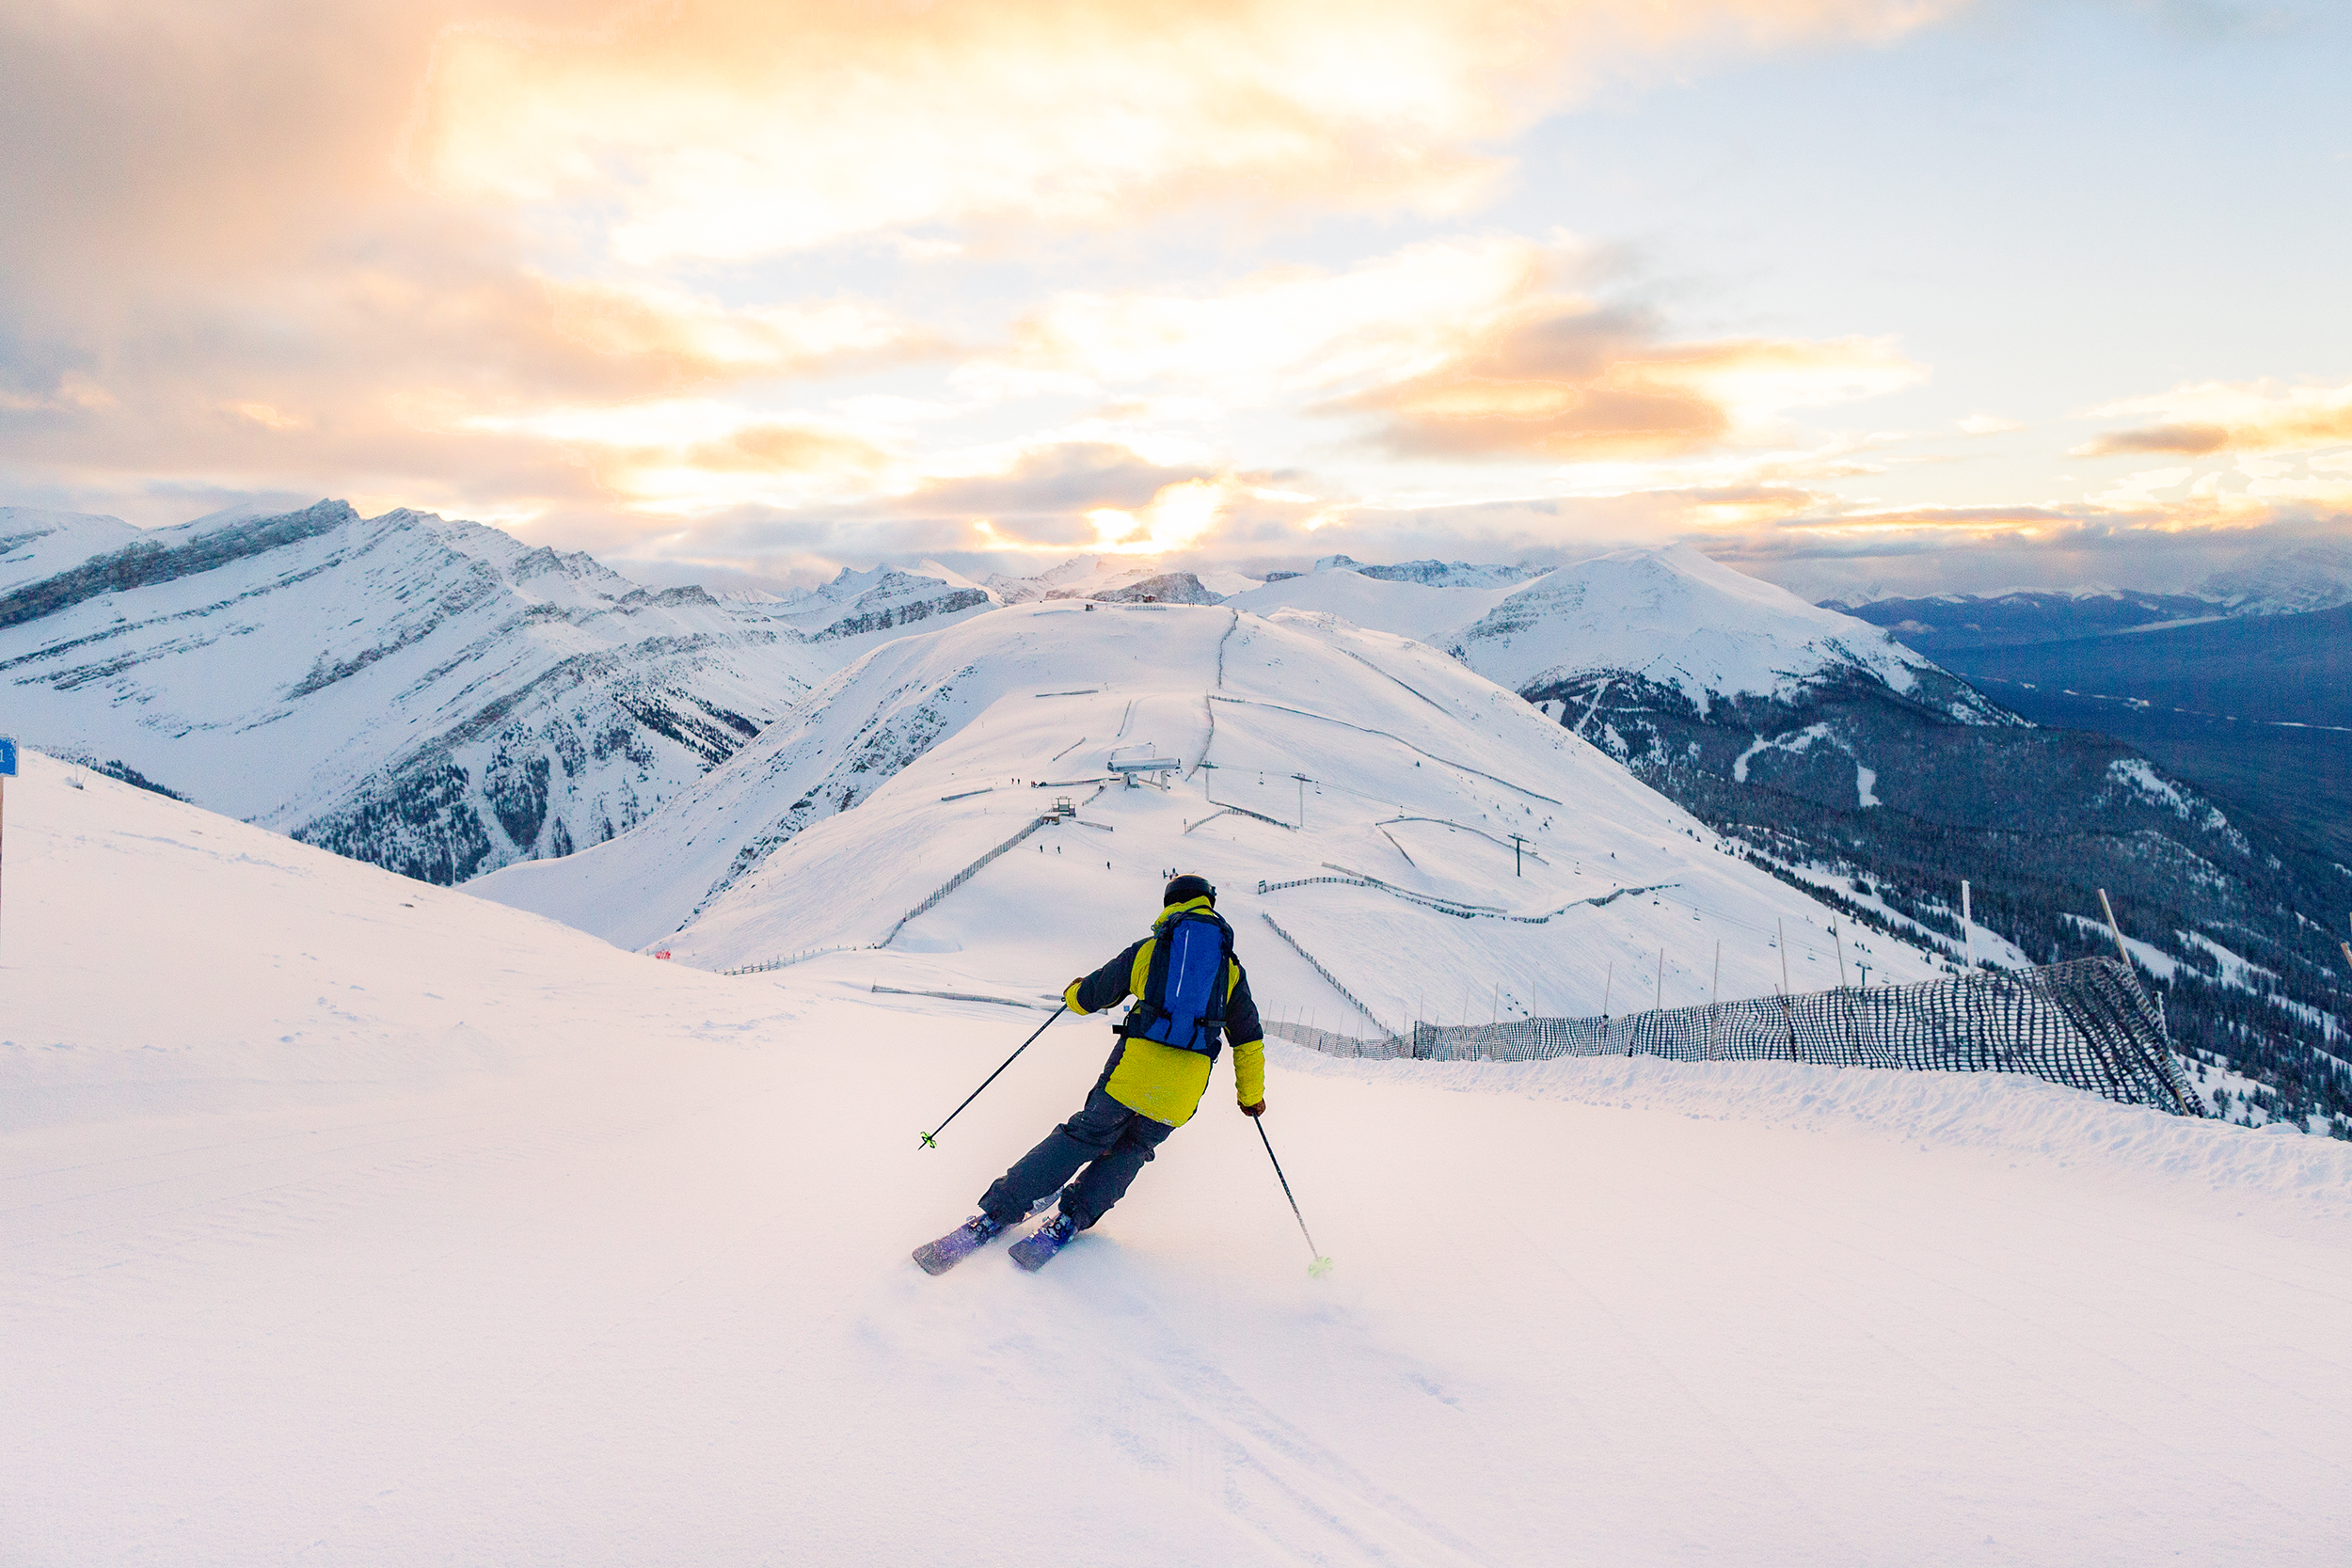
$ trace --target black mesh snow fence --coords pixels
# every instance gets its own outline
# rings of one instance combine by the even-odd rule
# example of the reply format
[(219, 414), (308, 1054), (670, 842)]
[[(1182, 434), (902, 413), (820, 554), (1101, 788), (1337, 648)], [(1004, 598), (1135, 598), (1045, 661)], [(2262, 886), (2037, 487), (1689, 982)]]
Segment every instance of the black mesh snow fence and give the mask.
[(1336, 1056), (1440, 1061), (1527, 1061), (1576, 1056), (1646, 1054), (1682, 1061), (1773, 1059), (1842, 1067), (2026, 1073), (2116, 1100), (2190, 1116), (2202, 1115), (2201, 1103), (2171, 1048), (2161, 1015), (2120, 959), (2091, 958), (2020, 972), (1982, 971), (1906, 986), (1760, 997), (1606, 1018), (1525, 1019), (1481, 1025), (1415, 1024), (1408, 1035), (1367, 1039), (1282, 1022), (1268, 1022), (1267, 1033)]

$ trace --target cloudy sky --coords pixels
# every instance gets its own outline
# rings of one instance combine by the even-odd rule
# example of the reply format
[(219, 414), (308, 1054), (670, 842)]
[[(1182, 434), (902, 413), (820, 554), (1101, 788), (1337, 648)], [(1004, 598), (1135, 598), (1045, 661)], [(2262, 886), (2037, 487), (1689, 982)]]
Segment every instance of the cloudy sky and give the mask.
[(455, 0), (16, 0), (0, 10), (0, 500), (170, 523), (261, 496), (335, 496), (477, 518), (657, 578), (801, 580), (881, 558), (1040, 566), (1085, 547), (1295, 565), (1321, 554), (1545, 560), (1617, 544), (1681, 539), (1810, 594), (2112, 582), (2169, 589), (2280, 539), (2352, 536), (2351, 9), (2333, 0), (1205, 0), (1185, 6), (684, 0), (628, 6)]

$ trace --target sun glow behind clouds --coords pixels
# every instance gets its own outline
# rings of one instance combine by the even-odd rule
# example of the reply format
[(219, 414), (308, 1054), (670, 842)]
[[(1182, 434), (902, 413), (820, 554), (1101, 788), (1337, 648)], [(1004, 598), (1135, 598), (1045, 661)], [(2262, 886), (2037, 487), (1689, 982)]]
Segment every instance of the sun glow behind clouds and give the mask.
[(1333, 273), (1293, 266), (1263, 273), (1220, 289), (1177, 293), (1141, 292), (1067, 294), (1051, 299), (1016, 325), (1011, 345), (965, 368), (959, 381), (1000, 396), (1163, 382), (1211, 391), (1224, 406), (1263, 404), (1302, 390), (1321, 391), (1367, 380), (1384, 382), (1431, 371), (1450, 361), (1543, 292), (1553, 276), (1578, 261), (1573, 246), (1540, 245), (1509, 235), (1425, 241)]
[(1098, 509), (1087, 515), (1098, 536), (1094, 547), (1104, 553), (1156, 555), (1190, 548), (1207, 537), (1218, 522), (1227, 504), (1227, 486), (1215, 481), (1192, 480), (1162, 488), (1140, 515), (1111, 509)]

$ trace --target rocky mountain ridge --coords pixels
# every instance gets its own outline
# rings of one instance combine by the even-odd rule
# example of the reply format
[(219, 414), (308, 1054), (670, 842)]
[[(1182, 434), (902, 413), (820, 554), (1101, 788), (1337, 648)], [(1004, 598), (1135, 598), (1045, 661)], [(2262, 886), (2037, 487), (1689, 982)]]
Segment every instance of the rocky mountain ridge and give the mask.
[(580, 553), (527, 546), (499, 530), (404, 510), (364, 519), (344, 501), (326, 500), (296, 512), (257, 516), (235, 514), (155, 531), (56, 515), (10, 522), (0, 601), (0, 667), (8, 722), (24, 741), (310, 842), (431, 881), (456, 882), (514, 860), (560, 856), (629, 830), (677, 790), (726, 757), (831, 672), (882, 639), (993, 604), (977, 586), (882, 569), (793, 600), (720, 600), (697, 586), (648, 591)]

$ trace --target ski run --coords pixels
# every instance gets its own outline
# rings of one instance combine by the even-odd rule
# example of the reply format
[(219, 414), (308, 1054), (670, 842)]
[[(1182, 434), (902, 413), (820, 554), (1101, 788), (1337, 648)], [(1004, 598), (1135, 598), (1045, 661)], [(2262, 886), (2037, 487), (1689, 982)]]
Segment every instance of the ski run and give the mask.
[[(1044, 1016), (1023, 1008), (1139, 933), (1188, 811), (1180, 794), (1113, 790), (1041, 836), (1107, 845), (1082, 881), (1076, 853), (1009, 852), (882, 947), (736, 977), (628, 952), (536, 914), (391, 875), (30, 752), (8, 792), (0, 1156), (0, 1558), (13, 1564), (759, 1563), (2340, 1563), (2352, 1513), (2352, 1173), (2344, 1143), (2158, 1116), (2026, 1079), (1610, 1058), (1526, 1065), (1344, 1062), (1270, 1041), (1267, 1123), (1331, 1273), (1320, 1277), (1225, 1073), (1118, 1210), (1035, 1275), (989, 1250), (934, 1279), (907, 1257), (1080, 1098), (1108, 1045), (1099, 1019), (1061, 1020), (927, 1151), (917, 1140)], [(990, 701), (878, 794), (870, 836), (853, 847), (789, 839), (807, 875), (901, 836), (939, 835), (938, 865), (876, 862), (880, 893), (808, 929), (731, 890), (677, 941), (742, 958), (784, 940), (871, 942), (1001, 823), (962, 824), (940, 779), (1054, 705), (1025, 690)], [(1619, 858), (1669, 855), (1751, 927), (1786, 891), (1700, 845), (1624, 784)], [(1308, 1006), (1315, 978), (1260, 922), (1225, 847), (1232, 914), (1263, 1005)], [(1283, 894), (1394, 911), (1387, 967), (1452, 972), (1455, 956), (1418, 945), (1424, 905), (1336, 882)], [(1493, 727), (1495, 752), (1454, 758), (1548, 793), (1582, 762)], [(1639, 953), (1689, 911), (1620, 898), (1575, 951)], [(1344, 657), (1261, 633), (1300, 709)], [(1193, 761), (1201, 685), (1180, 714), (1140, 692), (1139, 732)], [(1461, 694), (1393, 663), (1432, 728), (1407, 737), (1438, 753)], [(1447, 895), (1485, 903), (1512, 873), (1500, 856)], [(1379, 996), (1372, 963), (1300, 915)], [(1089, 702), (1073, 734), (1124, 709), (1117, 690)], [(1488, 786), (1452, 773), (1457, 817)], [(1228, 691), (1256, 679), (1228, 646)]]

